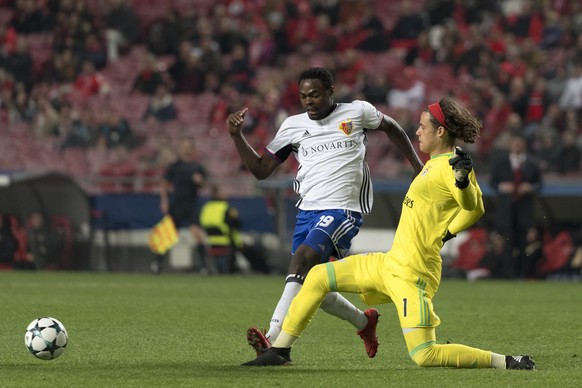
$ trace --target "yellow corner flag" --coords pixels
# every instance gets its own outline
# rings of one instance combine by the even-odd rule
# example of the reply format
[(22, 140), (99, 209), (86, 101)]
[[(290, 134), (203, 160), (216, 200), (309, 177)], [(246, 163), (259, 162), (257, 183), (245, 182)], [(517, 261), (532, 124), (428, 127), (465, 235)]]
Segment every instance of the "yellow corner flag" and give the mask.
[(168, 215), (165, 215), (162, 220), (155, 225), (149, 235), (148, 244), (151, 250), (155, 253), (160, 254), (164, 254), (178, 242), (179, 236), (172, 218)]

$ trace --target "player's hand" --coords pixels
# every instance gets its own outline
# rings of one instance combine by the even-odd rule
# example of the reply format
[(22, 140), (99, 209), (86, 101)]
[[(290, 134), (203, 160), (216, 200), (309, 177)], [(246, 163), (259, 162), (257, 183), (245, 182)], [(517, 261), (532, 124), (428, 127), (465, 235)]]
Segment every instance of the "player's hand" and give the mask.
[(230, 135), (237, 135), (241, 133), (242, 127), (244, 120), (244, 118), (249, 108), (244, 108), (243, 110), (235, 112), (231, 114), (227, 117), (226, 123), (228, 127)]
[(516, 190), (516, 185), (512, 182), (500, 182), (498, 186), (498, 191), (505, 194), (513, 194)]
[(196, 184), (199, 188), (200, 187), (204, 185), (204, 175), (198, 172), (196, 172), (192, 174), (192, 182)]
[(520, 196), (522, 196), (530, 194), (535, 191), (533, 185), (527, 182), (521, 182), (517, 187), (517, 194)]
[(452, 167), (454, 171), (455, 177), (456, 182), (455, 183), (458, 188), (463, 189), (467, 187), (469, 183), (468, 174), (472, 171), (473, 167), (473, 162), (471, 156), (466, 152), (459, 147), (455, 147), (455, 156), (449, 159), (449, 163)]

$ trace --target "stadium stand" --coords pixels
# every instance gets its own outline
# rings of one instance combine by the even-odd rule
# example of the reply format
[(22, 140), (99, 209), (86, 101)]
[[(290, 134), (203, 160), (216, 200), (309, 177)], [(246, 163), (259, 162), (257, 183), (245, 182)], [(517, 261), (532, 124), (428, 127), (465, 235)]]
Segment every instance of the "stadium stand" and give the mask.
[[(575, 77), (574, 68), (582, 54), (580, 34), (580, 5), (575, 2), (535, 2), (530, 5), (515, 1), (463, 5), (452, 1), (356, 0), (341, 2), (313, 1), (309, 2), (224, 0), (220, 1), (138, 1), (57, 0), (53, 1), (4, 2), (0, 9), (0, 18), (27, 50), (32, 60), (30, 88), (13, 69), (14, 50), (8, 48), (10, 34), (4, 32), (1, 81), (3, 85), (1, 116), (11, 146), (4, 145), (0, 162), (3, 169), (54, 169), (73, 175), (88, 189), (110, 186), (94, 184), (107, 158), (89, 158), (87, 152), (58, 151), (66, 124), (60, 115), (60, 103), (71, 102), (74, 116), (89, 108), (98, 122), (105, 107), (112, 107), (126, 118), (140, 143), (131, 147), (129, 158), (134, 163), (144, 155), (157, 131), (165, 130), (173, 142), (182, 131), (192, 132), (199, 143), (200, 157), (208, 162), (211, 176), (223, 181), (240, 176), (239, 162), (229, 146), (222, 122), (229, 110), (269, 98), (282, 103), (286, 90), (281, 86), (294, 80), (297, 70), (283, 71), (314, 65), (330, 66), (336, 73), (338, 98), (367, 98), (362, 84), (363, 74), (387, 74), (389, 90), (400, 90), (405, 97), (408, 90), (403, 75), (412, 74), (409, 81), (424, 88), (423, 98), (416, 107), (410, 100), (402, 100), (415, 115), (426, 103), (446, 94), (451, 94), (469, 104), (486, 119), (495, 91), (505, 92), (508, 109), (519, 114), (533, 148), (542, 149), (541, 133), (547, 128), (545, 111), (555, 102), (543, 95), (542, 114), (532, 123), (523, 110), (536, 97), (531, 95), (534, 79), (541, 77), (558, 88)], [(79, 82), (80, 63), (98, 48), (85, 48), (88, 35), (97, 36), (101, 49), (106, 50), (107, 14), (116, 2), (123, 5), (139, 19), (137, 39), (115, 60), (110, 60), (85, 82), (97, 83), (94, 95), (87, 97), (75, 87)], [(151, 97), (133, 90), (134, 79), (150, 54), (170, 88), (176, 89), (175, 73), (188, 74), (194, 88), (190, 93), (173, 93), (172, 99), (179, 113), (174, 123), (144, 122), (143, 116)], [(258, 106), (256, 125), (248, 130), (251, 141), (259, 145), (266, 141), (282, 117), (300, 110), (296, 102), (268, 110)], [(370, 159), (372, 171), (380, 177), (400, 176), (409, 172), (397, 156), (371, 142)], [(381, 21), (387, 48), (382, 50), (358, 49), (359, 40), (345, 40), (342, 34), (351, 29), (360, 33), (373, 16)], [(167, 35), (173, 31), (192, 44), (188, 63), (179, 63), (178, 46), (161, 55), (151, 54), (153, 31)], [(567, 130), (575, 133), (578, 153), (582, 143), (579, 106), (570, 107), (563, 101), (561, 110), (575, 109), (575, 122), (550, 128), (557, 140), (555, 147), (559, 149), (561, 134)], [(336, 48), (316, 50), (315, 17), (329, 18), (326, 34), (337, 40)], [(524, 95), (515, 98), (503, 75), (495, 78), (495, 71), (521, 76), (525, 85)], [(61, 54), (68, 49), (74, 50), (76, 63), (75, 82), (66, 81)], [(307, 41), (293, 48), (289, 47), (291, 36), (283, 30), (289, 26), (305, 26)], [(244, 44), (251, 67), (233, 59), (232, 50), (237, 41)], [(399, 119), (400, 111), (388, 99), (378, 107)], [(15, 103), (20, 93), (28, 100), (31, 116), (24, 116), (24, 104)], [(492, 149), (480, 150), (479, 157), (485, 160), (499, 145), (491, 143)], [(561, 83), (554, 74), (561, 65), (568, 71)], [(40, 110), (42, 97), (49, 98), (53, 109)], [(352, 49), (356, 50), (356, 63), (348, 64), (346, 59)], [(492, 31), (490, 39), (477, 38), (487, 29)], [(177, 10), (177, 21), (168, 17), (169, 10)], [(579, 175), (579, 161), (572, 174)], [(96, 139), (89, 147), (100, 147)], [(548, 174), (556, 173), (549, 163)], [(485, 122), (484, 134), (490, 130)], [(220, 30), (224, 24), (230, 31)]]
[[(196, 138), (198, 156), (208, 168), (210, 177), (238, 195), (250, 195), (256, 190), (254, 179), (245, 172), (227, 134), (224, 120), (229, 113), (246, 105), (249, 109), (246, 137), (257, 148), (266, 144), (283, 118), (301, 110), (297, 100), (296, 80), (299, 71), (309, 66), (328, 66), (336, 76), (336, 99), (342, 100), (379, 98), (374, 105), (399, 120), (413, 138), (418, 114), (429, 103), (447, 94), (464, 102), (484, 120), (481, 142), (468, 148), (479, 164), (480, 174), (487, 174), (491, 157), (507, 147), (507, 134), (517, 130), (526, 135), (532, 152), (541, 160), (546, 179), (572, 183), (580, 180), (582, 156), (582, 4), (578, 1), (522, 1), (460, 2), (452, 0), (299, 0), (170, 0), (0, 0), (0, 144), (0, 169), (8, 171), (56, 171), (74, 177), (88, 193), (155, 193), (162, 170), (172, 158), (171, 147), (184, 132)], [(372, 133), (367, 155), (375, 178), (407, 178), (411, 172), (406, 162)], [(157, 76), (172, 91), (168, 100), (154, 101), (152, 94), (133, 88), (139, 74), (146, 82)], [(173, 103), (178, 116), (166, 122), (144, 116), (149, 104)], [(110, 28), (123, 29), (126, 36), (112, 58)], [(133, 141), (115, 142), (110, 137), (123, 123)], [(289, 163), (277, 171), (280, 178), (292, 176), (296, 165)], [(120, 14), (136, 20), (131, 26), (115, 23)], [(111, 115), (118, 115), (116, 123), (106, 122)], [(81, 71), (88, 60), (94, 69)]]

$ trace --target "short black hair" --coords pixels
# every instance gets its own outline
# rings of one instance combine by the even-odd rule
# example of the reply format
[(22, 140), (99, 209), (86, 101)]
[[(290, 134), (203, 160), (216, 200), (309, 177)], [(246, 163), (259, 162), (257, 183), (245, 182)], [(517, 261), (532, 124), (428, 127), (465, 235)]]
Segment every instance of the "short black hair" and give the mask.
[(320, 67), (312, 67), (302, 72), (299, 78), (298, 83), (306, 79), (319, 79), (327, 90), (333, 89), (334, 82), (333, 77), (330, 71), (324, 68)]

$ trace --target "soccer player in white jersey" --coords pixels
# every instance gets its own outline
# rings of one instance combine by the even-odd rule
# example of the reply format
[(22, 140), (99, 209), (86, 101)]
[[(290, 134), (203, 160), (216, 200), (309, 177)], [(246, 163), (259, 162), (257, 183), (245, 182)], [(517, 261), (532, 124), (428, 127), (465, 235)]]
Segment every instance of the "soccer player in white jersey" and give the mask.
[[(247, 341), (255, 349), (257, 357), (269, 349), (280, 333), (282, 325), (292, 300), (298, 293), (309, 270), (317, 264), (329, 261), (331, 255), (341, 260), (346, 254), (362, 223), (362, 214), (371, 212), (373, 195), (370, 173), (366, 160), (367, 134), (369, 130), (383, 131), (411, 163), (416, 174), (423, 166), (408, 137), (396, 121), (380, 112), (368, 102), (336, 103), (333, 98), (334, 90), (333, 77), (327, 69), (315, 67), (304, 71), (299, 78), (299, 98), (306, 113), (290, 116), (283, 123), (261, 156), (248, 144), (241, 131), (247, 108), (229, 115), (226, 122), (231, 136), (244, 164), (257, 179), (265, 179), (293, 153), (300, 165), (294, 182), (294, 189), (299, 196), (298, 211), (292, 244), (292, 256), (282, 295), (272, 317), (269, 330), (265, 333), (253, 326), (247, 330)], [(378, 345), (376, 327), (379, 315), (376, 309), (360, 310), (338, 293), (329, 293), (321, 305), (323, 310), (352, 324), (362, 339), (369, 357), (375, 357)]]
[(357, 293), (368, 304), (394, 303), (410, 358), (421, 367), (488, 368), (533, 370), (536, 364), (531, 356), (508, 356), (459, 344), (437, 344), (436, 339), (436, 328), (441, 322), (434, 310), (433, 299), (440, 285), (442, 266), (440, 252), (444, 242), (471, 226), (484, 214), (483, 200), (470, 155), (455, 145), (456, 139), (472, 144), (479, 135), (482, 123), (455, 99), (444, 98), (428, 106), (421, 116), (417, 133), (420, 151), (431, 155), (421, 173), (416, 176), (404, 198), (399, 222), (390, 251), (353, 255), (341, 260), (314, 266), (310, 271), (301, 290), (293, 300), (279, 336), (268, 351), (243, 366), (279, 366), (291, 364), (291, 348), (313, 318), (319, 305), (329, 292), (344, 292)]

